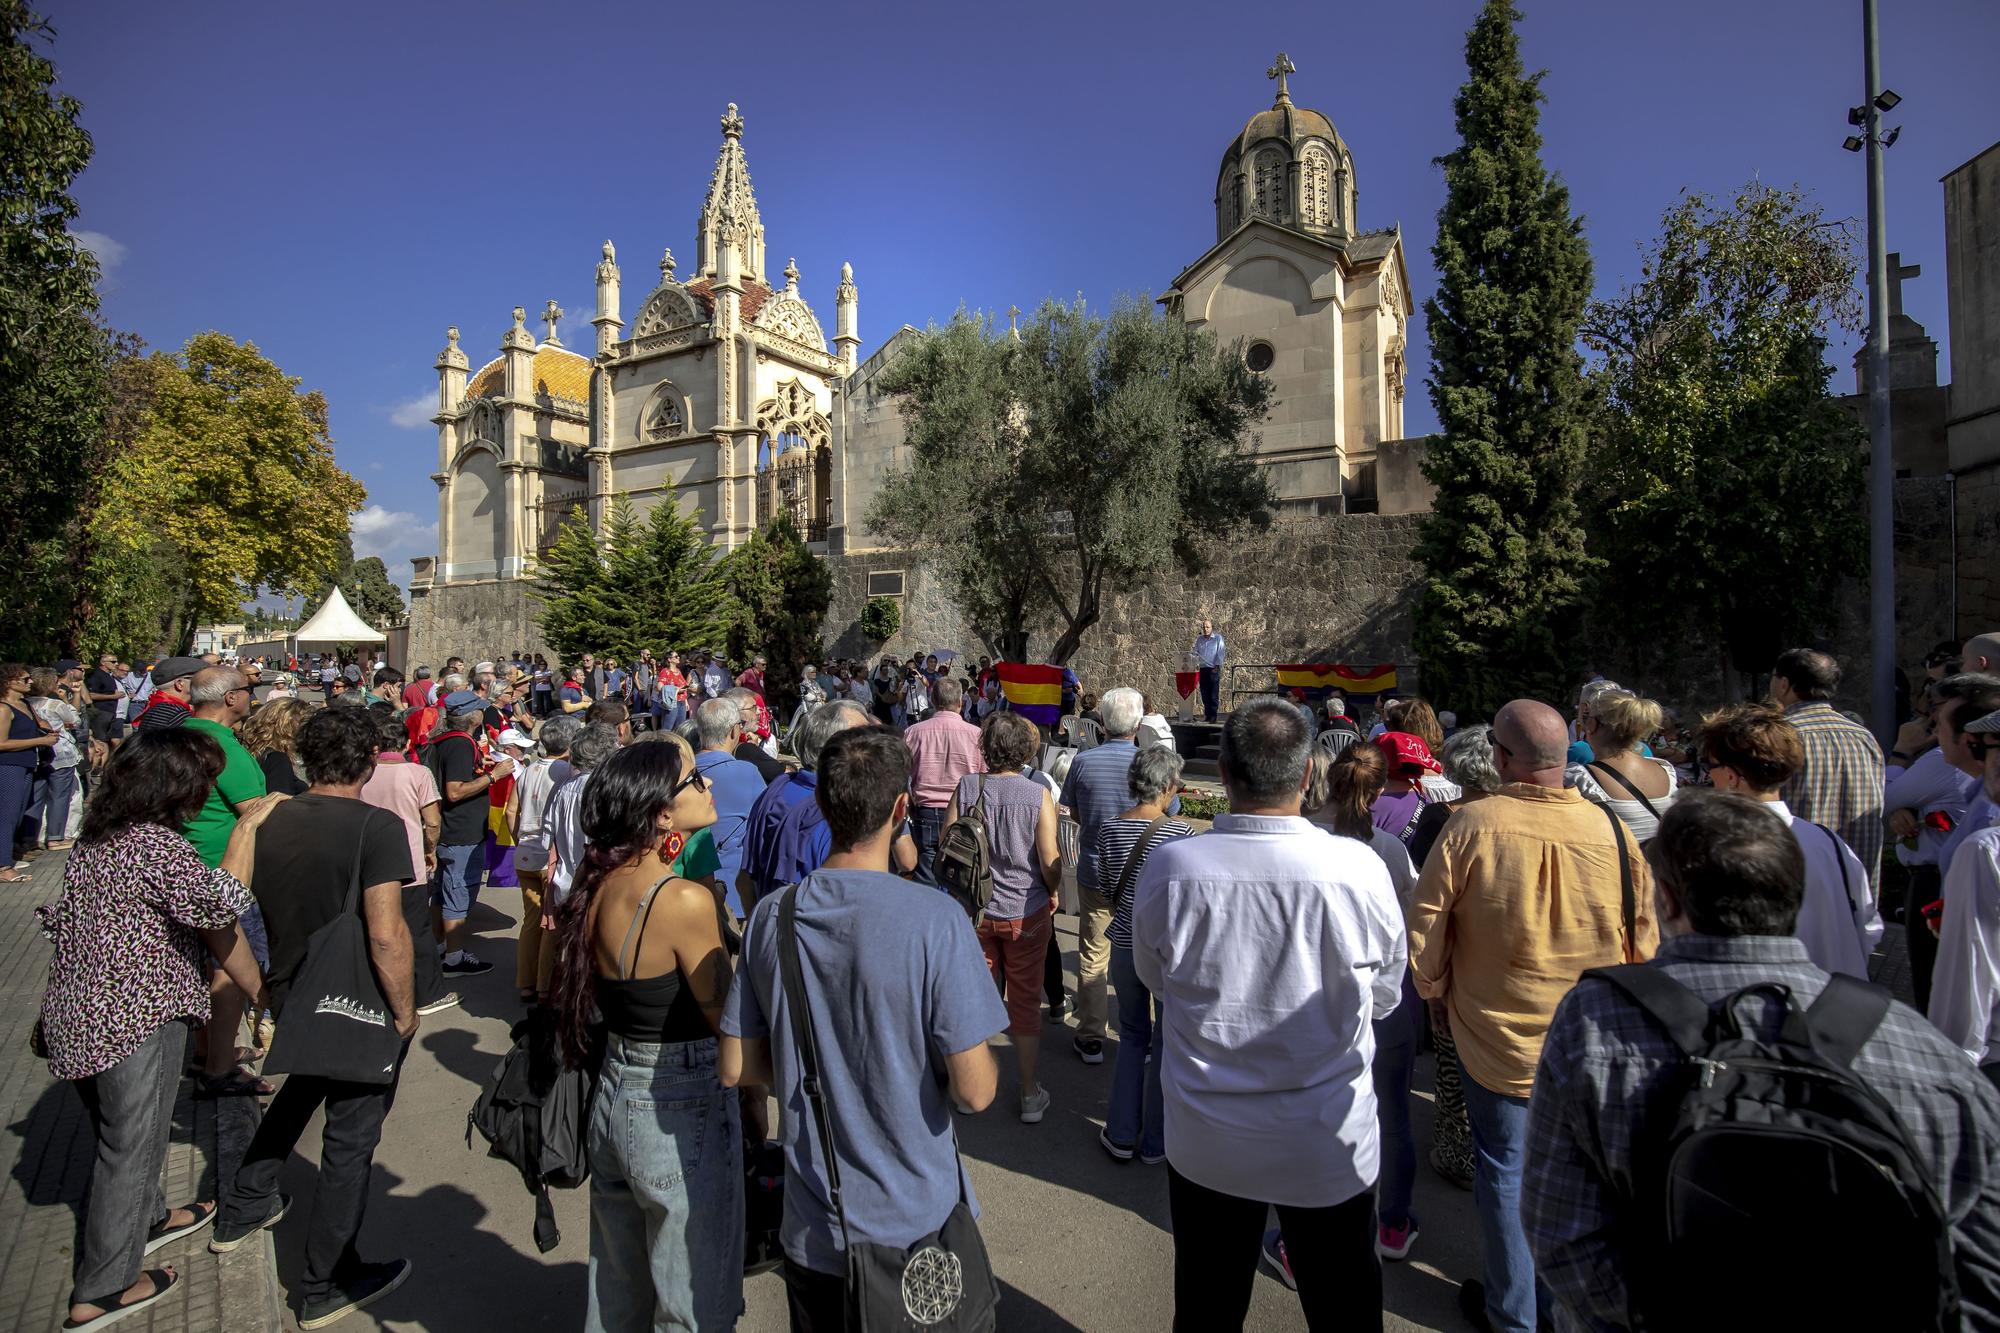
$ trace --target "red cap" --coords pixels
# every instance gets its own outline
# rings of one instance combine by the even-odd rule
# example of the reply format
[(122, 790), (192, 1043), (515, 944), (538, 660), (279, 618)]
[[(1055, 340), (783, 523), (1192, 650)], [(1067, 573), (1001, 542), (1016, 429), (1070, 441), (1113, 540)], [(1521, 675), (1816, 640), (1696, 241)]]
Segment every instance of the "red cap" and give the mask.
[(1374, 742), (1393, 771), (1401, 766), (1414, 765), (1429, 773), (1441, 773), (1441, 766), (1433, 757), (1426, 743), (1422, 738), (1410, 733), (1389, 731), (1376, 738)]

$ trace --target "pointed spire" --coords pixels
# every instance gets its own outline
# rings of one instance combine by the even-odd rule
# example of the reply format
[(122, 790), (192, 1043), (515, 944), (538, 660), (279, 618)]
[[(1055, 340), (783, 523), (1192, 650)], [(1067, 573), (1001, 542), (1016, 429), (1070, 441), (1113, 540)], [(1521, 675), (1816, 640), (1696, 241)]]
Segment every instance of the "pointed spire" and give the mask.
[(800, 274), (795, 258), (791, 258), (788, 262), (783, 274), (786, 280), (785, 294), (798, 296)]
[(724, 237), (735, 240), (745, 274), (761, 282), (764, 278), (764, 233), (742, 147), (743, 120), (732, 102), (721, 120), (724, 136), (700, 218), (701, 240), (697, 264), (702, 275), (715, 276)]
[(616, 253), (612, 242), (608, 238), (602, 245), (602, 259), (596, 270), (596, 278), (599, 283), (615, 282), (619, 276), (616, 261)]

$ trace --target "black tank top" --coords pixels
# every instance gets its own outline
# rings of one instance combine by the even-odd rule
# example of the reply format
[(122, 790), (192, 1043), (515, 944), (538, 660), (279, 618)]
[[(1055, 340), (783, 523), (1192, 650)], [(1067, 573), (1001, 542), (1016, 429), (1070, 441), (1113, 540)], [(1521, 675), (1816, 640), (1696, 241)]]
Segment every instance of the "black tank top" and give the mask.
[[(686, 984), (678, 966), (664, 974), (642, 978), (600, 976), (596, 981), (597, 1003), (608, 1033), (625, 1039), (653, 1043), (667, 1043), (706, 1039), (715, 1035)], [(664, 878), (650, 888), (639, 902), (620, 948), (619, 971), (626, 974), (637, 961), (637, 945), (657, 892), (668, 881)]]

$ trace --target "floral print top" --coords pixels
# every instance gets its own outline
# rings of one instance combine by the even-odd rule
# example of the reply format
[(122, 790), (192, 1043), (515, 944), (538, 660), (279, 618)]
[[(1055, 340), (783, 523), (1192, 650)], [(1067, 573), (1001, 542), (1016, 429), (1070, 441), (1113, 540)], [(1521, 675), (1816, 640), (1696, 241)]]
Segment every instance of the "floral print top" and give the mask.
[(78, 845), (69, 855), (60, 897), (38, 908), (44, 935), (56, 945), (41, 1014), (52, 1076), (74, 1080), (101, 1073), (132, 1053), (151, 1034), (172, 1020), (186, 1018), (205, 1023), (210, 1015), (207, 958), (197, 928), (227, 928), (255, 904), (250, 892), (229, 872), (208, 867), (185, 837), (160, 825), (133, 825), (103, 843)]

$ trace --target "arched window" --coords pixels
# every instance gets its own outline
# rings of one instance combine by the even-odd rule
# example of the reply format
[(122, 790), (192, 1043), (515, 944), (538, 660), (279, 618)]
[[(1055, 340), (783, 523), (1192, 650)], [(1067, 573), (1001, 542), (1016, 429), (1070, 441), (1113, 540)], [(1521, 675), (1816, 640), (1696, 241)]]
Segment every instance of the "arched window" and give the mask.
[(1285, 161), (1276, 148), (1267, 148), (1259, 152), (1255, 160), (1254, 183), (1254, 211), (1259, 216), (1280, 220), (1286, 212), (1285, 185)]
[(645, 412), (642, 423), (642, 435), (648, 441), (663, 441), (675, 439), (687, 433), (687, 424), (681, 395), (671, 383), (662, 383), (656, 391)]
[(1308, 228), (1327, 228), (1333, 224), (1332, 184), (1333, 170), (1331, 156), (1325, 148), (1317, 144), (1310, 144), (1301, 158), (1301, 222)]

